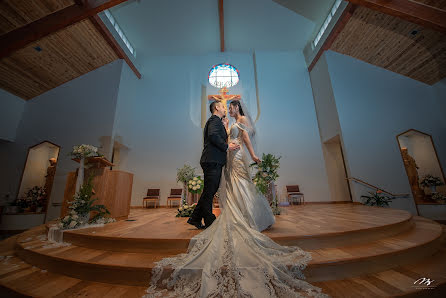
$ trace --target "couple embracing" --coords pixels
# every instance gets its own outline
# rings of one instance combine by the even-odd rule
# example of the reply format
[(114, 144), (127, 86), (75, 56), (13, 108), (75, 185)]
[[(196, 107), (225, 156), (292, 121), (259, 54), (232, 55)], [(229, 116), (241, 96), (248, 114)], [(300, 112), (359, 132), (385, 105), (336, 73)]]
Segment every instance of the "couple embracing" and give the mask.
[[(311, 259), (311, 254), (296, 246), (281, 246), (260, 232), (275, 223), (275, 219), (267, 200), (256, 188), (252, 180), (249, 166), (252, 161), (260, 162), (254, 151), (255, 135), (254, 124), (245, 106), (239, 101), (231, 101), (228, 113), (237, 121), (228, 129), (228, 120), (224, 119), (225, 107), (220, 101), (211, 103), (210, 108), (212, 115), (206, 124), (204, 132), (204, 148), (200, 163), (204, 172), (204, 189), (199, 201), (188, 223), (204, 230), (191, 238), (186, 253), (165, 258), (157, 262), (152, 271), (150, 285), (144, 297), (156, 297), (160, 296), (175, 297), (319, 297), (323, 298), (330, 297), (322, 292), (321, 288), (316, 287), (305, 281), (302, 271)], [(212, 213), (212, 200), (220, 185), (220, 196), (221, 214), (216, 218)], [(221, 180), (223, 167), (224, 176)], [(205, 226), (200, 222), (204, 219)]]
[[(249, 225), (260, 232), (273, 224), (275, 220), (266, 198), (258, 193), (251, 179), (251, 175), (249, 166), (250, 160), (260, 162), (254, 151), (253, 141), (255, 136), (255, 130), (250, 116), (246, 114), (240, 101), (231, 101), (229, 108), (229, 115), (237, 121), (228, 129), (228, 119), (224, 117), (226, 113), (224, 103), (213, 101), (210, 106), (211, 115), (206, 124), (204, 130), (204, 147), (200, 161), (204, 174), (204, 185), (203, 192), (195, 209), (188, 222), (200, 229), (209, 227), (216, 218), (212, 211), (212, 206), (214, 195), (222, 184), (222, 204), (227, 203), (228, 200), (232, 200), (234, 205), (238, 207)], [(222, 168), (224, 167), (224, 182), (221, 184)], [(200, 222), (204, 219), (204, 226)]]

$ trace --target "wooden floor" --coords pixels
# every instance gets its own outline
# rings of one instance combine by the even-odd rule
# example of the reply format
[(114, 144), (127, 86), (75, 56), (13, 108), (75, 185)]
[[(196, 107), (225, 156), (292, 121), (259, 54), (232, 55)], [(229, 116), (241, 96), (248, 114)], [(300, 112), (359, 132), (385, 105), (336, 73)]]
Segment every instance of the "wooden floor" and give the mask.
[[(282, 245), (297, 245), (310, 252), (313, 258), (304, 272), (308, 282), (323, 288), (324, 292), (334, 297), (389, 297), (396, 296), (419, 297), (446, 297), (446, 240), (444, 226), (422, 217), (412, 216), (407, 211), (350, 204), (317, 204), (282, 208), (284, 213), (276, 217), (276, 225), (264, 233)], [(71, 244), (63, 247), (52, 245), (45, 240), (46, 227), (42, 225), (0, 242), (0, 295), (7, 296), (59, 297), (86, 296), (139, 297), (143, 295), (149, 281), (154, 262), (164, 257), (185, 251), (190, 238), (200, 232), (186, 223), (186, 218), (175, 218), (175, 209), (160, 208), (156, 209), (132, 209), (128, 221), (120, 221), (100, 227), (64, 232), (64, 239)], [(413, 284), (415, 280), (424, 277), (435, 281), (427, 290)]]

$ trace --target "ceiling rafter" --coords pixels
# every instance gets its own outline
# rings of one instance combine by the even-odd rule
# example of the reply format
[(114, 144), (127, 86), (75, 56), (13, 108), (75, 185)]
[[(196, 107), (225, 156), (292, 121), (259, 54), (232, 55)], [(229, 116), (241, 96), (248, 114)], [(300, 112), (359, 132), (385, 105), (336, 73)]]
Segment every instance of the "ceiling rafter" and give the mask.
[(405, 0), (346, 0), (351, 3), (369, 8), (370, 9), (389, 15), (400, 18), (413, 23), (423, 26), (423, 27), (446, 33), (446, 11), (420, 2)]
[(59, 30), (63, 29), (75, 23), (95, 15), (103, 10), (108, 9), (121, 3), (128, 1), (129, 0), (90, 0), (88, 1), (76, 0), (75, 4), (63, 9), (57, 11), (40, 19), (23, 26), (0, 36), (0, 44), (2, 44), (0, 51), (0, 59), (9, 55), (15, 51), (20, 49), (31, 43)]

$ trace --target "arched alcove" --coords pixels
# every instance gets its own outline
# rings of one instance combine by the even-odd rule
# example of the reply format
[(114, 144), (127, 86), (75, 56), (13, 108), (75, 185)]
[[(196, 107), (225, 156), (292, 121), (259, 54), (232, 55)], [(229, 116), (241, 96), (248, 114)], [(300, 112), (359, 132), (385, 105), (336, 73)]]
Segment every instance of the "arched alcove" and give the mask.
[[(415, 202), (417, 205), (424, 204), (441, 204), (431, 199), (433, 194), (430, 188), (421, 186), (422, 179), (427, 175), (431, 175), (440, 179), (444, 184), (445, 180), (444, 173), (438, 158), (437, 152), (431, 135), (414, 129), (410, 129), (398, 135), (397, 138), (403, 162)], [(438, 187), (436, 191), (446, 194), (446, 187), (444, 186)]]
[(33, 212), (46, 213), (48, 204), (50, 197), (56, 168), (60, 149), (60, 146), (48, 141), (44, 141), (29, 148), (19, 188), (17, 195), (17, 198), (21, 198), (26, 197), (29, 190), (34, 187), (39, 187), (45, 190), (46, 194), (41, 208), (37, 208), (31, 207), (31, 209), (26, 208), (26, 212)]

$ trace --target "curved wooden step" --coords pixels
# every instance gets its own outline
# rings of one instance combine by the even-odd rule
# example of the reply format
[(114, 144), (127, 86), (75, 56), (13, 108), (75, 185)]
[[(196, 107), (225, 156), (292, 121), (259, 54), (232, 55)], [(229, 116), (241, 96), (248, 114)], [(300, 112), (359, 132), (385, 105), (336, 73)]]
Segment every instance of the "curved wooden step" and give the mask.
[[(335, 248), (325, 248), (311, 251), (313, 259), (308, 265), (304, 273), (309, 281), (319, 281), (345, 278), (366, 273), (378, 272), (386, 269), (418, 260), (437, 252), (442, 229), (440, 225), (430, 220), (415, 216), (415, 228), (395, 236), (388, 237), (365, 244), (353, 245)], [(156, 253), (137, 253), (106, 251), (72, 245), (64, 247), (54, 248), (45, 247), (45, 243), (35, 239), (25, 242), (20, 238), (17, 244), (16, 253), (24, 260), (29, 263), (54, 272), (88, 280), (129, 285), (146, 285), (150, 279), (151, 270), (155, 262), (163, 258), (177, 253), (160, 250)], [(71, 268), (67, 273), (66, 268)]]
[(418, 216), (414, 217), (415, 226), (413, 229), (397, 235), (362, 244), (315, 250), (311, 250), (313, 259), (310, 263), (305, 272), (307, 279), (311, 281), (318, 281), (342, 279), (369, 273), (379, 272), (387, 269), (417, 261), (432, 255), (437, 252), (440, 248), (443, 230), (441, 225), (431, 220)]
[[(428, 297), (432, 298), (443, 297), (446, 289), (446, 226), (442, 226), (444, 230), (441, 240), (441, 249), (433, 255), (418, 262), (396, 267), (390, 270), (339, 280), (319, 282), (313, 282), (312, 284), (323, 289), (323, 292), (328, 294), (335, 298), (340, 297), (352, 298), (361, 297), (365, 298), (386, 297)], [(11, 256), (7, 265), (0, 261), (0, 296), (5, 297), (16, 297), (9, 294), (17, 292), (17, 297), (77, 297), (81, 296), (96, 297), (103, 297), (113, 294), (113, 297), (133, 298), (140, 297), (145, 293), (146, 286), (129, 286), (95, 282), (78, 279), (40, 269), (24, 262), (17, 257)], [(425, 277), (435, 281), (431, 289), (425, 289), (414, 287), (413, 282), (420, 277)], [(10, 252), (10, 248), (1, 251), (3, 256)], [(1, 241), (0, 249), (6, 245)], [(18, 264), (14, 269), (10, 264)]]
[[(276, 217), (276, 223), (271, 229), (264, 231), (266, 235), (281, 245), (298, 246), (305, 250), (334, 247), (364, 243), (399, 234), (413, 228), (412, 216), (408, 211), (359, 205), (342, 204), (343, 206), (300, 206), (285, 208), (282, 215)], [(151, 212), (136, 210), (132, 210), (132, 217), (135, 221), (120, 221), (108, 224), (103, 227), (74, 230), (68, 230), (64, 232), (64, 241), (79, 246), (102, 250), (151, 253), (155, 251), (173, 249), (186, 252), (190, 239), (201, 231), (187, 224), (185, 218), (176, 218), (174, 210), (164, 209)]]

